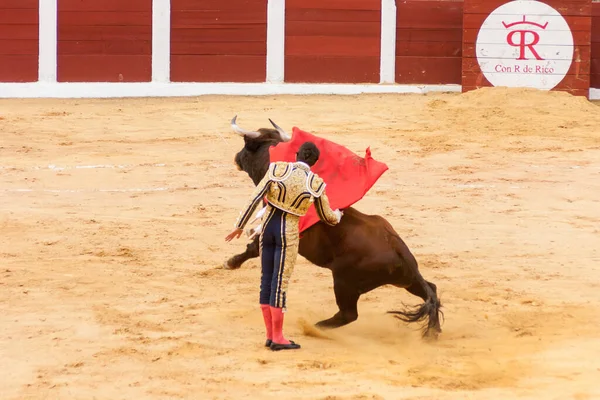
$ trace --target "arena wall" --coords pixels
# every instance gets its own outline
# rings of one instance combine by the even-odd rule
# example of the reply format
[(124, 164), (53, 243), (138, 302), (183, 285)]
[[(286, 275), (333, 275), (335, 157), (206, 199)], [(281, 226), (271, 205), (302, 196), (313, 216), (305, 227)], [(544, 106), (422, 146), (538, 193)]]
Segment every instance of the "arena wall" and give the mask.
[(285, 4), (285, 82), (297, 83), (380, 83), (381, 28), (381, 0), (342, 1), (320, 0), (287, 0)]
[[(187, 0), (2, 0), (0, 4), (0, 97), (93, 97), (178, 96), (212, 94), (302, 94), (325, 93), (353, 94), (360, 93), (422, 93), (430, 91), (461, 91), (464, 25), (463, 0)], [(591, 24), (590, 99), (600, 99), (600, 3), (593, 3)]]
[[(591, 63), (590, 84), (591, 88), (599, 88), (594, 90), (600, 91), (600, 2), (596, 2), (592, 4), (592, 15), (591, 58)], [(596, 93), (594, 98), (600, 98), (600, 93)]]
[(0, 82), (34, 82), (38, 80), (39, 27), (38, 20), (39, 7), (38, 0), (3, 0), (0, 4)]
[(57, 82), (151, 82), (152, 58), (151, 46), (152, 40), (152, 0), (104, 0), (100, 1), (58, 0), (57, 16), (58, 37), (57, 42)]
[(175, 82), (265, 82), (266, 70), (267, 0), (218, 0), (171, 0), (171, 15), (170, 54), (171, 61), (170, 81)]
[[(565, 91), (578, 96), (588, 96), (590, 85), (592, 4), (590, 0), (544, 0), (543, 3), (559, 11), (570, 31), (573, 45), (569, 67), (553, 89)], [(493, 86), (481, 71), (480, 59), (477, 54), (477, 49), (486, 48), (487, 58), (494, 50), (494, 45), (486, 44), (478, 45), (482, 33), (480, 29), (493, 11), (507, 3), (505, 0), (464, 0), (463, 24), (462, 85), (463, 92), (485, 86)], [(540, 38), (541, 32), (537, 33), (539, 41), (554, 49), (539, 61), (538, 67), (550, 66), (562, 56), (561, 51), (566, 47), (564, 42), (565, 34), (564, 28), (549, 16), (544, 16), (545, 23), (543, 28), (544, 38)], [(521, 42), (535, 41), (534, 32), (530, 30), (532, 18), (526, 10), (527, 6), (523, 5), (509, 14), (507, 10), (502, 11), (504, 20), (511, 21), (512, 29), (511, 37), (514, 45)], [(537, 79), (536, 73), (517, 73), (512, 71), (512, 81), (527, 81), (531, 84), (544, 84)], [(526, 47), (521, 49), (524, 59), (519, 68), (527, 65), (534, 68), (537, 56), (530, 51), (535, 51), (535, 46), (530, 49)], [(503, 65), (511, 67), (516, 65), (514, 56), (504, 50)], [(504, 41), (508, 36), (502, 35), (494, 36)], [(561, 74), (556, 72), (545, 77), (556, 76)], [(484, 67), (489, 73), (492, 65)], [(488, 35), (484, 42), (491, 39)], [(534, 14), (542, 12), (538, 9)], [(518, 45), (510, 49), (517, 49)], [(503, 43), (501, 48), (506, 49)], [(555, 62), (554, 67), (558, 68)]]
[(461, 84), (462, 36), (463, 2), (459, 0), (449, 0), (445, 1), (435, 0), (412, 1), (397, 1), (396, 55), (395, 59), (396, 77), (395, 82), (401, 84)]

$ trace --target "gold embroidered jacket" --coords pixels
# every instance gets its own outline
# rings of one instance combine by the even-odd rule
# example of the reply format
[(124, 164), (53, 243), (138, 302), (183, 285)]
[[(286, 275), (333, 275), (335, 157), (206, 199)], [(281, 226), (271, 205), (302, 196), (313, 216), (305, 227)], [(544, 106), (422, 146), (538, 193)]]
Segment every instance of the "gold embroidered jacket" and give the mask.
[(334, 225), (338, 223), (338, 217), (330, 207), (328, 198), (325, 193), (326, 185), (319, 176), (310, 171), (310, 167), (302, 162), (275, 162), (270, 164), (269, 169), (250, 197), (249, 202), (240, 214), (234, 227), (241, 229), (246, 225), (260, 201), (266, 196), (267, 202), (277, 208), (300, 217), (305, 215), (313, 202), (318, 215), (321, 220), (329, 225)]

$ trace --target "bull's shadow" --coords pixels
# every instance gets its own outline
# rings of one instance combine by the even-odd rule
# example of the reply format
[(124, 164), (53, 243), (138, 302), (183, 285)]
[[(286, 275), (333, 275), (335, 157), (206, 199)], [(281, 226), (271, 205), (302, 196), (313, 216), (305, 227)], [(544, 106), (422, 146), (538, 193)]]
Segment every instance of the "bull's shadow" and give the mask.
[[(406, 322), (425, 322), (423, 328), (423, 336), (436, 338), (441, 331), (440, 319), (442, 315), (440, 302), (437, 296), (436, 285), (425, 280), (418, 269), (418, 263), (404, 242), (385, 218), (377, 215), (366, 215), (350, 206), (344, 210), (344, 215), (339, 224), (332, 226), (319, 222), (303, 232), (299, 244), (299, 254), (315, 265), (332, 270), (335, 297), (339, 310), (333, 317), (316, 323), (319, 328), (335, 328), (351, 323), (358, 318), (357, 302), (362, 294), (387, 284), (406, 289), (410, 293), (423, 299), (424, 303), (412, 310), (388, 312)], [(270, 162), (269, 147), (291, 139), (290, 135), (270, 120), (275, 129), (263, 128), (256, 131), (248, 131), (237, 126), (235, 116), (230, 124), (235, 132), (244, 138), (244, 148), (236, 154), (234, 160), (238, 169), (247, 173), (256, 186), (266, 173)], [(255, 236), (244, 252), (228, 259), (223, 266), (228, 269), (238, 269), (246, 261), (259, 256), (259, 237)]]

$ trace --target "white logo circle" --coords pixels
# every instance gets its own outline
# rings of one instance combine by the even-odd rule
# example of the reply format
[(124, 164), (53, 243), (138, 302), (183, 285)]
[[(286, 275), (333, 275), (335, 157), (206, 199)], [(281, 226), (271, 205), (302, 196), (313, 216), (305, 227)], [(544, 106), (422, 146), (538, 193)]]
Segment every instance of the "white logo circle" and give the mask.
[(490, 83), (495, 86), (526, 87), (549, 90), (559, 84), (566, 75), (572, 63), (574, 50), (574, 39), (569, 25), (559, 12), (543, 2), (530, 0), (517, 0), (506, 3), (497, 8), (486, 18), (479, 31), (476, 42), (476, 55), (481, 71)]

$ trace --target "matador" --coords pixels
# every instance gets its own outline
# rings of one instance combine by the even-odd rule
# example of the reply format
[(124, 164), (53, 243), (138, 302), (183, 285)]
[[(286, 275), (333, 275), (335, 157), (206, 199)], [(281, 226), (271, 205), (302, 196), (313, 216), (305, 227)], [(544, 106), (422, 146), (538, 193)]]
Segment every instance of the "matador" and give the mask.
[(266, 197), (266, 210), (263, 217), (262, 230), (260, 234), (260, 256), (262, 268), (259, 300), (266, 329), (267, 339), (265, 345), (272, 350), (299, 349), (300, 345), (285, 338), (283, 334), (283, 314), (286, 310), (288, 285), (297, 258), (299, 242), (299, 219), (306, 214), (310, 206), (314, 204), (317, 214), (322, 221), (329, 225), (336, 225), (340, 221), (343, 214), (340, 210), (332, 210), (325, 191), (326, 183), (310, 169), (318, 160), (320, 153), (316, 145), (311, 142), (305, 142), (296, 154), (296, 162), (275, 162), (270, 164), (267, 172), (255, 189), (235, 224), (235, 228), (226, 238), (226, 242), (240, 236), (258, 204)]

